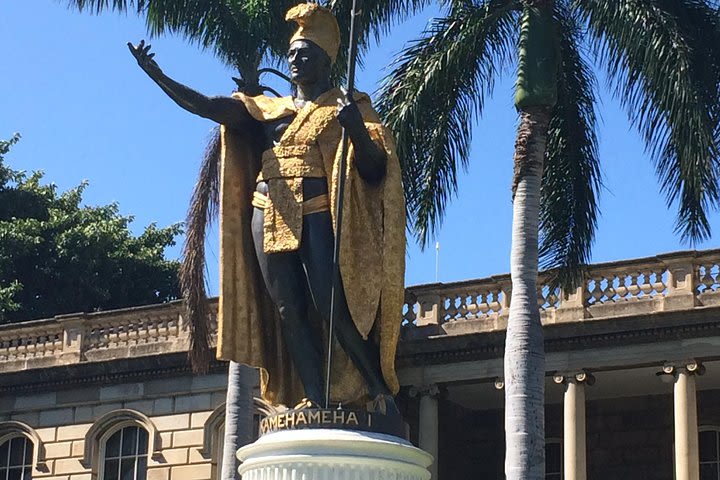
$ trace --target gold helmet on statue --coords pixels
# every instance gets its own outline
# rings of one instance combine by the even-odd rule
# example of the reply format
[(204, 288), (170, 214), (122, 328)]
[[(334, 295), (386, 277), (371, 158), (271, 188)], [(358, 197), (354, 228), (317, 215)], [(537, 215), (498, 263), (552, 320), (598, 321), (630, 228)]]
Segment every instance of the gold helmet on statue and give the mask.
[(325, 51), (333, 63), (335, 62), (340, 44), (340, 30), (336, 19), (330, 10), (321, 6), (316, 3), (304, 3), (291, 8), (287, 13), (285, 17), (286, 21), (293, 21), (298, 24), (298, 28), (290, 40), (291, 43), (297, 40), (308, 40), (318, 45), (321, 49)]

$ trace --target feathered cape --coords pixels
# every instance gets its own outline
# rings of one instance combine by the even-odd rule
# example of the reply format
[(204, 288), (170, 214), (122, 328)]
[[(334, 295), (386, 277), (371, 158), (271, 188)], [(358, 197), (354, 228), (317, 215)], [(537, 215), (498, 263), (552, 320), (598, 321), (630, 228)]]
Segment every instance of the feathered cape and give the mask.
[[(395, 353), (400, 330), (405, 260), (405, 209), (399, 164), (391, 134), (381, 123), (366, 94), (357, 94), (356, 100), (371, 137), (386, 150), (388, 158), (386, 177), (379, 185), (373, 187), (360, 178), (354, 166), (353, 150), (350, 144), (346, 173), (339, 171), (341, 127), (337, 119), (337, 101), (343, 93), (334, 88), (298, 110), (291, 98), (252, 97), (236, 94), (244, 103), (252, 117), (262, 122), (297, 114), (280, 141), (281, 146), (317, 142), (321, 150), (328, 181), (332, 218), (336, 219), (335, 204), (339, 177), (342, 173), (346, 178), (340, 260), (342, 277), (349, 308), (355, 324), (363, 337), (373, 336), (380, 346), (382, 371), (387, 384), (394, 393), (399, 389), (395, 368)], [(254, 251), (250, 226), (252, 211), (251, 200), (260, 166), (260, 153), (246, 133), (222, 127), (222, 144), (220, 226), (220, 298), (218, 324), (218, 358), (259, 367), (261, 371), (261, 387), (263, 398), (275, 404), (293, 405), (305, 396), (302, 387), (293, 369), (283, 340), (277, 313), (266, 292)], [(334, 402), (355, 403), (363, 400), (367, 393), (362, 377), (336, 341), (331, 372), (331, 395)]]

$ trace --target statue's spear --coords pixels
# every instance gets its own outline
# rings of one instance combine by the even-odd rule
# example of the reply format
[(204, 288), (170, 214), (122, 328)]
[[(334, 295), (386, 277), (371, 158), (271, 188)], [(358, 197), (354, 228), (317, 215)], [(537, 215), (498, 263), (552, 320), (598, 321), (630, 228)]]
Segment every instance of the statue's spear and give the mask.
[[(334, 336), (334, 327), (337, 303), (337, 297), (341, 287), (340, 260), (340, 246), (342, 226), (343, 207), (349, 138), (347, 130), (343, 127), (341, 142), (341, 150), (339, 170), (338, 188), (335, 207), (336, 217), (333, 258), (333, 273), (331, 295), (327, 358), (325, 394), (325, 409), (330, 407), (330, 393), (331, 367)], [(353, 0), (351, 13), (350, 36), (347, 72), (347, 82), (346, 95), (352, 102), (354, 93), (355, 71), (358, 47), (358, 36), (356, 30), (356, 19), (361, 14), (360, 7), (361, 0)]]

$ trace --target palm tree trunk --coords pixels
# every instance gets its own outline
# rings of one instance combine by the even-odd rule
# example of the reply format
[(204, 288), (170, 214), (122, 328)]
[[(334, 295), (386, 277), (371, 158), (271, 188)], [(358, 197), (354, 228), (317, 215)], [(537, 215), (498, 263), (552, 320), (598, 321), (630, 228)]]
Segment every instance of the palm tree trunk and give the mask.
[[(226, 399), (226, 409), (223, 452), (222, 457), (221, 480), (240, 480), (238, 469), (237, 449), (254, 441), (256, 432), (252, 432), (254, 411), (253, 395), (257, 380), (257, 370), (256, 370), (230, 360), (228, 371), (228, 383)], [(262, 55), (258, 55), (249, 65), (238, 65), (238, 70), (241, 76), (242, 84), (238, 83), (239, 90), (248, 95), (256, 96), (263, 93), (259, 83), (259, 65)]]
[(545, 475), (544, 458), (544, 344), (537, 295), (538, 255), (538, 231), (541, 182), (548, 126), (551, 111), (548, 106), (527, 107), (521, 111), (514, 159), (515, 171), (511, 257), (512, 296), (507, 332), (504, 362), (505, 385), (506, 475), (507, 480), (543, 480)]
[(222, 458), (221, 480), (239, 480), (238, 465), (236, 453), (239, 448), (253, 441), (253, 434), (252, 430), (254, 409), (253, 404), (253, 394), (257, 373), (253, 369), (231, 361), (229, 365), (226, 404), (224, 439)]

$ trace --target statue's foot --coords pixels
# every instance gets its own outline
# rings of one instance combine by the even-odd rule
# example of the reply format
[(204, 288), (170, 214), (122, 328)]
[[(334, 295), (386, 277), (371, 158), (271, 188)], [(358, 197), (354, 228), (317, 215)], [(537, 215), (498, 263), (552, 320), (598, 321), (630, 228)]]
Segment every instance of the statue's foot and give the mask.
[(303, 398), (298, 404), (297, 403), (293, 409), (294, 410), (299, 410), (312, 408), (313, 409), (317, 409), (321, 408), (321, 405), (317, 402), (311, 399), (307, 398)]
[(368, 403), (368, 412), (380, 413), (389, 416), (400, 416), (400, 413), (392, 395), (386, 394), (378, 394), (372, 401)]
[(258, 397), (254, 397), (254, 402), (258, 411), (259, 411), (266, 416), (271, 416), (279, 414), (284, 412), (289, 409), (284, 405), (280, 404), (275, 405), (264, 399)]

